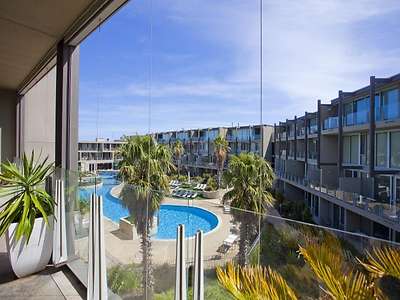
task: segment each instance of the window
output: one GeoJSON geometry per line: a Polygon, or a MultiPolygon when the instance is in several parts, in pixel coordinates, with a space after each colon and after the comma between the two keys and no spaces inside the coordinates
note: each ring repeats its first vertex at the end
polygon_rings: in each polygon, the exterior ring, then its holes
{"type": "Polygon", "coordinates": [[[376,136],[376,166],[381,167],[387,167],[388,160],[387,157],[387,133],[385,132],[383,133],[377,133],[376,136]]]}
{"type": "Polygon", "coordinates": [[[398,132],[391,132],[390,135],[390,166],[393,168],[400,168],[400,131],[396,131],[398,132]]]}
{"type": "Polygon", "coordinates": [[[359,137],[358,135],[355,135],[351,136],[344,136],[343,139],[343,162],[347,164],[359,164],[359,137]]]}
{"type": "Polygon", "coordinates": [[[356,101],[349,103],[344,104],[344,110],[343,114],[344,118],[344,126],[348,126],[367,123],[369,119],[369,97],[367,97],[356,101]]]}
{"type": "Polygon", "coordinates": [[[368,143],[368,139],[367,134],[361,134],[360,137],[360,164],[363,165],[367,165],[368,161],[367,162],[368,143]]]}
{"type": "Polygon", "coordinates": [[[376,177],[377,190],[376,188],[377,197],[376,197],[378,202],[385,203],[390,203],[390,199],[391,197],[390,192],[391,184],[390,186],[391,177],[389,176],[384,176],[381,175],[376,177]]]}
{"type": "Polygon", "coordinates": [[[376,113],[375,113],[377,122],[378,121],[395,119],[400,117],[400,108],[399,89],[391,89],[393,90],[386,91],[381,93],[380,98],[379,96],[375,98],[375,107],[376,113]]]}

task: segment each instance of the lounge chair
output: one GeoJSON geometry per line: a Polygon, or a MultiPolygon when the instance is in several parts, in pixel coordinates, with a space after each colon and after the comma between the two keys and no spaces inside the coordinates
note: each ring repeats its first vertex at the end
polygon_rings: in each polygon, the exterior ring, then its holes
{"type": "Polygon", "coordinates": [[[224,205],[223,208],[223,212],[226,213],[230,213],[231,211],[231,207],[228,205],[224,205]]]}
{"type": "Polygon", "coordinates": [[[223,242],[223,244],[229,246],[233,246],[237,240],[238,239],[238,235],[234,234],[229,234],[229,235],[223,242]]]}
{"type": "Polygon", "coordinates": [[[197,193],[193,193],[191,197],[192,199],[196,198],[198,194],[197,193]]]}

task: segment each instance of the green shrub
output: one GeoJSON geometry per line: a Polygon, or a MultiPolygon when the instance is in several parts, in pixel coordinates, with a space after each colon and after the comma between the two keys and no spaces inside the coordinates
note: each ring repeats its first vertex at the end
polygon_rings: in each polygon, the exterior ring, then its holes
{"type": "Polygon", "coordinates": [[[140,288],[141,282],[141,278],[140,271],[137,266],[133,264],[127,265],[119,265],[111,267],[107,271],[107,276],[108,278],[107,283],[109,288],[115,293],[119,295],[123,295],[126,294],[131,293],[140,288]]]}
{"type": "Polygon", "coordinates": [[[209,177],[207,181],[207,184],[206,191],[216,191],[218,189],[218,185],[214,177],[209,177]]]}

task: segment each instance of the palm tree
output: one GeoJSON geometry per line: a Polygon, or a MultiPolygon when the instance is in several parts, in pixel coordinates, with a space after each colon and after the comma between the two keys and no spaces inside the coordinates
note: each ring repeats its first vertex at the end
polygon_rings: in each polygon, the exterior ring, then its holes
{"type": "Polygon", "coordinates": [[[228,142],[224,137],[220,136],[218,136],[214,141],[214,152],[216,159],[217,168],[218,174],[218,188],[222,187],[221,186],[221,180],[223,168],[226,160],[227,154],[230,150],[230,148],[228,144],[228,142]]]}
{"type": "Polygon", "coordinates": [[[175,168],[172,162],[172,155],[169,149],[163,145],[157,144],[155,140],[150,136],[137,136],[126,138],[127,143],[120,147],[119,152],[122,158],[120,165],[120,176],[125,183],[121,193],[121,198],[131,214],[130,219],[136,227],[137,232],[141,237],[141,244],[143,271],[142,282],[144,291],[149,292],[147,298],[151,298],[154,284],[153,279],[153,273],[151,261],[151,247],[150,230],[153,225],[153,218],[154,214],[158,209],[163,198],[169,187],[168,173],[175,168]]]}
{"type": "Polygon", "coordinates": [[[185,150],[181,141],[179,140],[177,140],[174,145],[173,147],[173,151],[175,158],[177,162],[178,168],[178,176],[180,175],[181,165],[181,160],[183,153],[184,155],[184,150],[185,150]]]}
{"type": "Polygon", "coordinates": [[[256,234],[256,223],[257,219],[250,215],[254,213],[260,214],[264,213],[267,207],[273,205],[273,198],[270,192],[274,177],[273,171],[269,163],[257,154],[249,153],[240,153],[242,154],[232,156],[228,166],[228,170],[225,174],[224,179],[227,184],[231,189],[223,196],[223,203],[230,201],[230,205],[238,210],[233,210],[233,216],[240,224],[239,259],[239,263],[243,265],[246,264],[246,256],[248,252],[251,238],[256,234]]]}
{"type": "Polygon", "coordinates": [[[267,299],[270,300],[295,300],[297,299],[296,295],[286,281],[280,274],[269,267],[264,267],[260,266],[254,267],[245,267],[235,266],[229,262],[225,270],[220,267],[217,267],[216,272],[219,283],[237,300],[267,299]]]}

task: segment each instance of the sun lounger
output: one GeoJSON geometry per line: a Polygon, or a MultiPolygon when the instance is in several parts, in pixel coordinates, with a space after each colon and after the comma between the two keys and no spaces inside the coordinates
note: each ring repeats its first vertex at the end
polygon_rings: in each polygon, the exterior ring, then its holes
{"type": "Polygon", "coordinates": [[[229,234],[229,235],[223,242],[224,245],[231,246],[235,243],[238,238],[238,235],[233,234],[229,234]]]}
{"type": "Polygon", "coordinates": [[[229,205],[224,205],[223,208],[223,212],[226,213],[230,213],[231,211],[231,209],[229,205]]]}
{"type": "Polygon", "coordinates": [[[191,196],[192,199],[196,198],[198,194],[197,193],[193,193],[191,196]]]}

